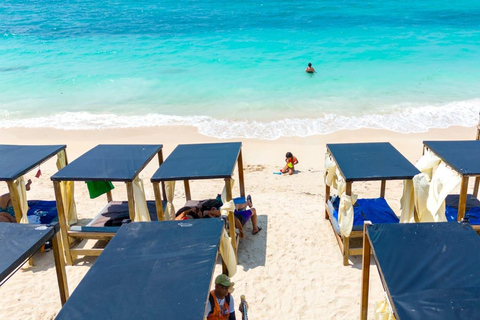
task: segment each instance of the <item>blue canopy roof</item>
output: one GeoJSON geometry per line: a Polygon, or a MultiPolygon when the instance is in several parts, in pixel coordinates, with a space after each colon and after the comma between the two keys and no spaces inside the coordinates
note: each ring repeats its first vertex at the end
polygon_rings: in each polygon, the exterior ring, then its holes
{"type": "Polygon", "coordinates": [[[466,176],[471,176],[480,175],[480,140],[467,140],[465,141],[423,141],[424,145],[428,147],[433,152],[447,164],[459,173],[466,176]]]}
{"type": "Polygon", "coordinates": [[[190,221],[135,222],[122,226],[77,287],[58,315],[57,319],[189,319],[195,320],[203,319],[224,222],[220,219],[199,219],[190,221]]]}
{"type": "Polygon", "coordinates": [[[0,181],[7,181],[16,179],[47,160],[66,148],[66,145],[0,145],[0,181]]]}
{"type": "Polygon", "coordinates": [[[167,181],[204,179],[229,178],[232,176],[242,145],[239,141],[234,143],[191,144],[178,145],[156,172],[151,179],[152,182],[167,181]]]}
{"type": "Polygon", "coordinates": [[[359,181],[382,180],[396,180],[411,179],[417,174],[421,172],[413,165],[396,149],[389,143],[347,143],[345,144],[327,144],[327,148],[332,155],[339,169],[347,182],[359,181]]]}
{"type": "Polygon", "coordinates": [[[25,262],[24,261],[30,257],[49,239],[60,229],[56,223],[56,227],[39,225],[10,223],[0,223],[0,284],[14,271],[25,262]]]}
{"type": "Polygon", "coordinates": [[[380,275],[388,294],[397,319],[476,319],[480,313],[480,255],[476,254],[480,251],[480,238],[469,225],[452,222],[442,223],[395,224],[377,224],[367,226],[367,231],[380,275]]]}
{"type": "Polygon", "coordinates": [[[52,181],[132,181],[157,153],[162,149],[162,145],[98,145],[70,163],[51,177],[52,181]]]}

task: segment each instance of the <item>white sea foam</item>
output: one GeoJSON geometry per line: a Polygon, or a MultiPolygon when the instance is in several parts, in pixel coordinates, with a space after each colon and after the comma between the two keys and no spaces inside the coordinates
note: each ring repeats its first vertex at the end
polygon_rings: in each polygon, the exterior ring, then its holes
{"type": "Polygon", "coordinates": [[[348,115],[344,114],[324,113],[317,117],[307,118],[291,118],[269,121],[220,119],[206,116],[175,116],[156,114],[122,116],[109,113],[97,114],[85,112],[68,112],[56,114],[51,116],[28,118],[13,118],[17,115],[0,110],[0,128],[26,127],[35,128],[54,128],[68,130],[79,130],[121,128],[155,127],[160,126],[179,126],[184,125],[197,127],[201,134],[208,136],[226,139],[231,138],[247,138],[276,139],[280,137],[297,136],[303,137],[318,134],[325,134],[341,130],[351,130],[363,128],[384,129],[403,133],[424,132],[431,128],[445,128],[451,126],[461,126],[470,127],[477,124],[480,107],[480,99],[455,102],[439,106],[397,106],[389,108],[387,112],[376,112],[348,115]]]}

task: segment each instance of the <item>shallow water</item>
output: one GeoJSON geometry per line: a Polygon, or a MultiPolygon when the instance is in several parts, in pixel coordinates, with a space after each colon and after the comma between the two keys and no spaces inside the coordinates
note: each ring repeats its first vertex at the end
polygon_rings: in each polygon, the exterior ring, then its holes
{"type": "Polygon", "coordinates": [[[121,0],[60,2],[43,0],[32,1],[8,0],[0,3],[0,109],[0,127],[50,127],[73,129],[190,124],[198,127],[202,134],[220,137],[253,137],[272,139],[282,136],[303,136],[349,128],[384,128],[401,132],[420,132],[429,128],[456,125],[471,126],[477,123],[480,100],[480,61],[480,3],[473,1],[448,2],[444,1],[318,1],[314,3],[303,1],[129,1],[121,0]],[[310,61],[318,72],[310,76],[303,71],[310,61]]]}

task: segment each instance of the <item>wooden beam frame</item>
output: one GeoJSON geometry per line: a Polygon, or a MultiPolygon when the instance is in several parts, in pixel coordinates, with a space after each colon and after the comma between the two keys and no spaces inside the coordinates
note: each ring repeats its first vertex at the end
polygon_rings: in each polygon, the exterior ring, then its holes
{"type": "Polygon", "coordinates": [[[164,221],[164,215],[162,198],[160,192],[160,184],[157,182],[153,182],[152,185],[153,183],[154,194],[158,221],[164,221]]]}
{"type": "Polygon", "coordinates": [[[129,215],[130,219],[132,222],[135,221],[135,203],[133,187],[133,183],[131,182],[126,182],[127,193],[128,205],[129,211],[129,215]]]}
{"type": "Polygon", "coordinates": [[[53,181],[54,188],[57,207],[58,216],[58,220],[60,225],[60,229],[63,246],[63,249],[65,252],[66,261],[68,265],[73,265],[73,258],[72,254],[70,250],[70,237],[68,236],[68,232],[70,229],[64,207],[63,199],[61,191],[60,181],[53,181]]]}
{"type": "Polygon", "coordinates": [[[59,288],[59,292],[62,305],[63,306],[66,302],[68,300],[69,296],[68,284],[66,276],[65,264],[63,252],[61,242],[58,237],[56,232],[52,238],[51,237],[54,258],[56,269],[57,280],[59,288]]]}
{"type": "Polygon", "coordinates": [[[362,269],[362,279],[361,292],[360,315],[360,320],[367,320],[368,312],[368,303],[370,272],[370,267],[371,249],[370,242],[368,238],[367,232],[366,232],[368,224],[365,223],[363,229],[363,246],[362,269]]]}
{"type": "Polygon", "coordinates": [[[461,182],[461,186],[459,198],[458,208],[457,221],[461,221],[464,218],[466,209],[466,205],[468,189],[468,183],[469,177],[467,176],[463,176],[461,182]]]}
{"type": "Polygon", "coordinates": [[[237,160],[238,168],[239,181],[240,195],[241,197],[245,197],[244,175],[243,161],[242,150],[242,149],[240,146],[240,150],[239,155],[237,160]]]}
{"type": "MultiPolygon", "coordinates": [[[[228,214],[229,230],[229,235],[231,239],[231,243],[235,253],[237,261],[238,262],[237,244],[236,241],[235,221],[234,212],[229,212],[228,214]]],[[[231,184],[231,178],[225,178],[226,199],[227,201],[231,201],[233,199],[232,195],[231,184]]]]}
{"type": "Polygon", "coordinates": [[[189,180],[184,180],[184,182],[185,196],[187,201],[191,200],[191,194],[189,180]]]}

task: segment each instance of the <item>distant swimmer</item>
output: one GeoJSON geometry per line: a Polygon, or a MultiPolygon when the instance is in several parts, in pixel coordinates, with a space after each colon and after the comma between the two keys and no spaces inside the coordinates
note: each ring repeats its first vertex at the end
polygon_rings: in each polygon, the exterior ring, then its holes
{"type": "Polygon", "coordinates": [[[316,73],[315,69],[313,68],[311,63],[308,63],[308,66],[305,70],[306,73],[316,73]]]}

